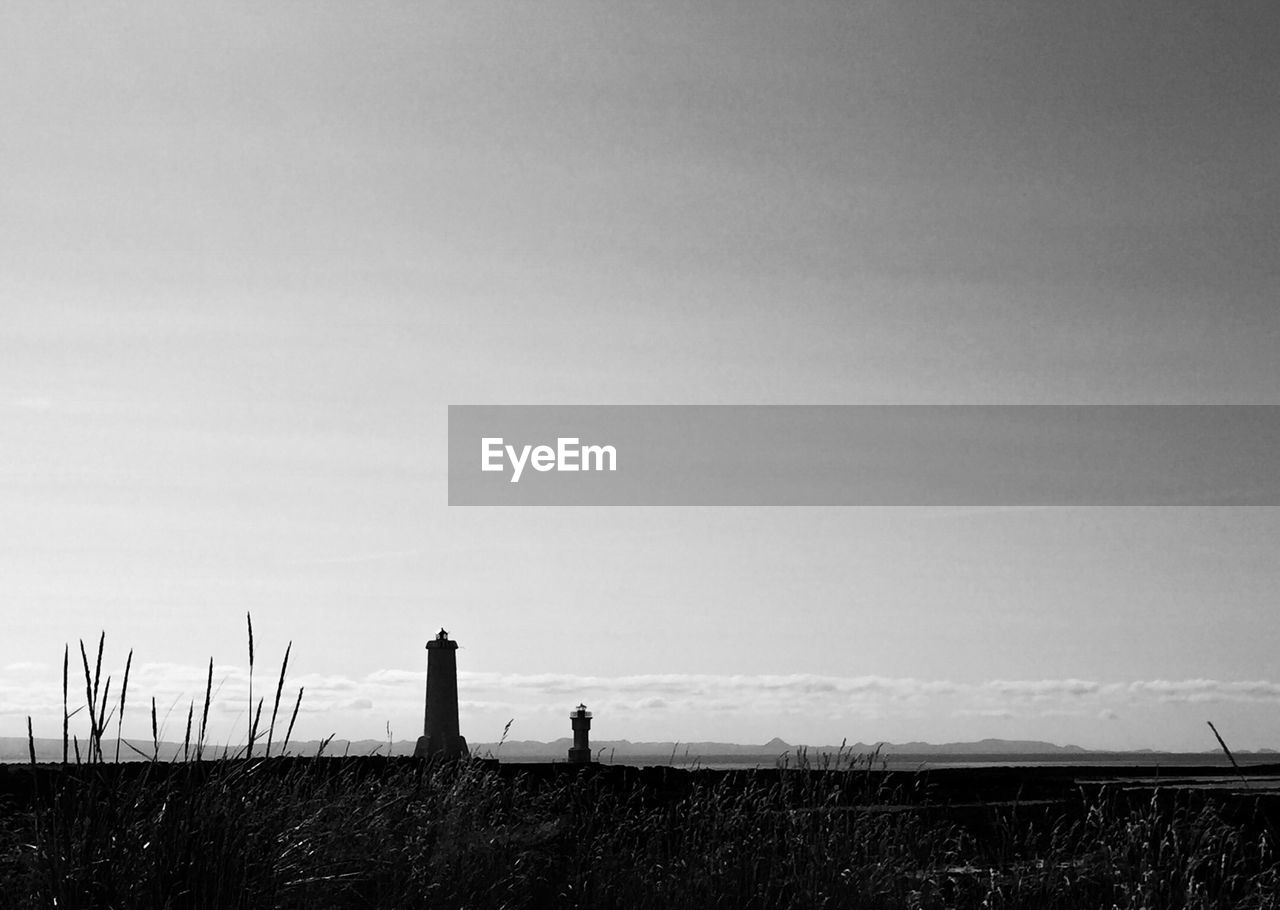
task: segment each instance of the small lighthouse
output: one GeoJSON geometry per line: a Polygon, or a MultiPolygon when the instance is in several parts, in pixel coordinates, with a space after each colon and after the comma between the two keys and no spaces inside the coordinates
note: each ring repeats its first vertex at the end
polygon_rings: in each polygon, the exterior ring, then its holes
{"type": "Polygon", "coordinates": [[[568,759],[570,763],[588,763],[592,761],[589,740],[589,731],[591,723],[592,714],[586,709],[585,705],[580,703],[576,710],[570,714],[573,733],[573,747],[568,750],[568,759]]]}
{"type": "Polygon", "coordinates": [[[414,755],[418,758],[441,756],[447,760],[468,756],[467,745],[459,730],[456,659],[457,643],[449,639],[447,632],[442,627],[437,636],[426,644],[428,655],[424,733],[417,741],[414,755]]]}

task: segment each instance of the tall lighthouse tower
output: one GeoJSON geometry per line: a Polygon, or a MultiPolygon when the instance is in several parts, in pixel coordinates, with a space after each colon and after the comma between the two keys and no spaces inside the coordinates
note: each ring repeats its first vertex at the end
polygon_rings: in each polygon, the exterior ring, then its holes
{"type": "Polygon", "coordinates": [[[589,743],[589,732],[592,715],[586,708],[584,704],[579,704],[576,710],[570,714],[573,733],[573,747],[568,750],[568,759],[570,763],[591,763],[591,749],[589,743]]]}
{"type": "Polygon", "coordinates": [[[439,756],[449,760],[469,755],[467,745],[459,730],[456,659],[457,643],[449,639],[446,631],[442,627],[437,636],[426,644],[428,655],[424,733],[417,741],[414,755],[419,758],[439,756]]]}

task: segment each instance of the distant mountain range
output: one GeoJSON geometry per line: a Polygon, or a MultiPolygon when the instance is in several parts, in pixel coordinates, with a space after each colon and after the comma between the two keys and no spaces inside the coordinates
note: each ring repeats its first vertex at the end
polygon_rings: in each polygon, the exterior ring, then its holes
{"type": "MultiPolygon", "coordinates": [[[[879,749],[880,754],[941,755],[1042,754],[1083,753],[1087,751],[1077,746],[1060,746],[1046,742],[987,739],[978,742],[933,744],[923,742],[870,744],[860,742],[841,746],[832,745],[806,746],[791,744],[778,737],[766,743],[757,745],[701,741],[695,742],[634,742],[627,740],[591,742],[593,754],[620,758],[660,758],[664,760],[712,756],[764,756],[777,757],[805,749],[812,753],[834,753],[842,749],[845,755],[867,755],[879,749]]],[[[501,757],[514,757],[548,758],[565,756],[572,741],[567,737],[548,743],[533,741],[509,741],[502,744],[490,743],[473,746],[472,751],[478,754],[490,751],[501,757]]]]}
{"type": "MultiPolygon", "coordinates": [[[[741,744],[714,742],[670,742],[593,741],[592,752],[603,760],[625,763],[683,764],[697,760],[705,762],[715,759],[758,759],[760,763],[770,765],[778,758],[806,748],[809,754],[834,753],[842,748],[845,755],[868,755],[878,749],[881,756],[989,757],[1010,756],[1130,755],[1161,754],[1148,749],[1119,752],[1087,749],[1073,745],[1062,746],[1040,741],[985,739],[974,742],[931,743],[923,742],[805,746],[794,745],[777,737],[764,744],[741,744]]],[[[508,761],[544,761],[565,759],[572,740],[563,738],[548,742],[526,740],[469,744],[473,756],[492,756],[508,761]]],[[[413,755],[415,742],[399,740],[388,746],[387,741],[330,739],[323,749],[325,755],[413,755]]],[[[0,737],[0,762],[29,761],[29,746],[26,737],[0,737]]],[[[62,740],[39,738],[35,740],[37,761],[52,762],[62,760],[62,740]]],[[[120,749],[120,760],[139,760],[141,753],[150,758],[154,744],[132,739],[133,749],[123,744],[120,749]]],[[[295,755],[315,755],[322,741],[312,740],[290,743],[289,752],[295,755]]],[[[181,743],[161,742],[158,755],[165,761],[181,755],[181,743]]],[[[1276,755],[1276,750],[1264,749],[1253,752],[1238,749],[1237,755],[1276,755]]],[[[207,758],[222,754],[222,744],[205,748],[207,758]]],[[[115,756],[115,739],[103,744],[109,759],[115,756]]],[[[229,755],[243,748],[242,744],[226,748],[229,755]]],[[[254,753],[261,755],[266,743],[258,742],[254,753]]]]}

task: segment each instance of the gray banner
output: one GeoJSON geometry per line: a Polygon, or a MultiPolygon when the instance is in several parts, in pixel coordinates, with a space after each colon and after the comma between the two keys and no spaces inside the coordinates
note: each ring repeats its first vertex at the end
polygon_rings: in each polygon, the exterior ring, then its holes
{"type": "Polygon", "coordinates": [[[449,406],[449,505],[816,506],[1019,506],[1280,505],[1280,406],[449,406]]]}

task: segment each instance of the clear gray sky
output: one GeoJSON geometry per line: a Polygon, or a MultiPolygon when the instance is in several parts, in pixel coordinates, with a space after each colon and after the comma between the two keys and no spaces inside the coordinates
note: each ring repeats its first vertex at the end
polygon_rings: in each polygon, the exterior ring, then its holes
{"type": "Polygon", "coordinates": [[[260,665],[294,641],[293,680],[307,686],[301,734],[408,738],[420,732],[423,643],[442,624],[460,641],[463,734],[484,740],[565,736],[569,707],[586,699],[602,738],[764,741],[1038,738],[1091,746],[1209,748],[1207,718],[1237,747],[1280,746],[1278,510],[450,509],[445,504],[446,405],[530,403],[1279,403],[1280,13],[1270,2],[896,2],[633,4],[4,4],[0,14],[0,453],[0,734],[59,733],[61,647],[105,628],[113,673],[133,646],[136,694],[184,707],[216,657],[226,737],[243,730],[244,611],[253,611],[260,665]]]}

